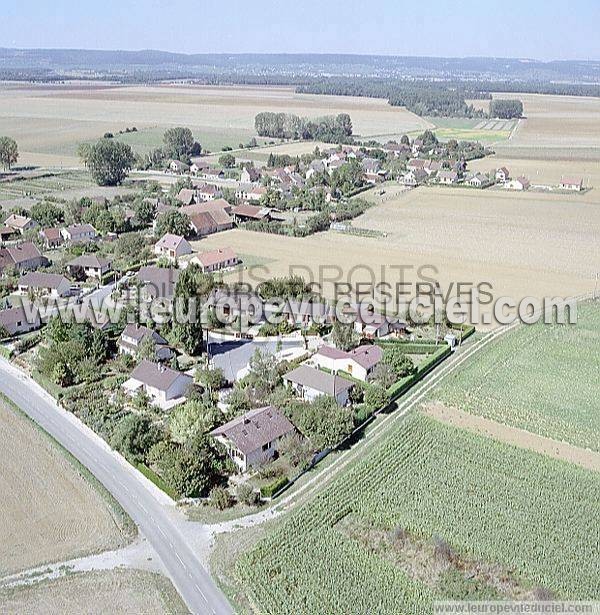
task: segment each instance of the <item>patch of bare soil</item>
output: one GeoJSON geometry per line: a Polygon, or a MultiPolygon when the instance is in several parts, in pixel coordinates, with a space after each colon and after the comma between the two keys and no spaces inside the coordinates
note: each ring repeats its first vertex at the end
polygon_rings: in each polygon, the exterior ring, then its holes
{"type": "Polygon", "coordinates": [[[423,411],[430,416],[445,423],[464,429],[477,434],[487,436],[499,441],[565,461],[576,464],[584,468],[595,471],[600,471],[600,453],[531,433],[525,430],[507,426],[492,420],[470,414],[459,409],[437,402],[424,405],[423,411]]]}

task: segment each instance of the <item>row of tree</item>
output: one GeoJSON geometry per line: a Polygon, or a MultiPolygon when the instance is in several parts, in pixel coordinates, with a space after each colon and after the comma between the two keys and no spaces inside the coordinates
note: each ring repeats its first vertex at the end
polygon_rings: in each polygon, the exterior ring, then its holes
{"type": "Polygon", "coordinates": [[[334,143],[346,143],[351,140],[352,132],[352,122],[350,116],[344,112],[334,116],[325,116],[313,120],[293,114],[268,112],[261,112],[255,116],[255,128],[259,136],[264,136],[273,138],[317,140],[334,143]]]}

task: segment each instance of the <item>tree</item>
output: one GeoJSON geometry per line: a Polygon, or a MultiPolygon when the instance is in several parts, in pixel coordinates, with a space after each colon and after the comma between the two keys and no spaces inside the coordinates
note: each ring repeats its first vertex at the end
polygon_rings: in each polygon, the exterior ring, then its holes
{"type": "Polygon", "coordinates": [[[196,381],[202,385],[206,389],[210,392],[217,391],[222,387],[225,380],[223,370],[220,368],[211,369],[207,368],[200,368],[196,370],[196,381]]]}
{"type": "Polygon", "coordinates": [[[383,408],[389,403],[389,396],[386,389],[380,383],[375,383],[366,390],[365,397],[365,402],[369,408],[373,411],[383,408]]]}
{"type": "Polygon", "coordinates": [[[163,141],[168,155],[176,159],[188,159],[192,152],[195,144],[192,132],[189,128],[179,127],[175,127],[166,130],[163,136],[163,141]]]}
{"type": "Polygon", "coordinates": [[[50,202],[39,202],[32,205],[30,216],[44,228],[53,227],[64,221],[64,213],[62,208],[50,202]]]}
{"type": "Polygon", "coordinates": [[[191,230],[189,217],[185,214],[175,209],[162,213],[158,218],[156,224],[155,232],[158,237],[162,237],[164,234],[169,233],[182,236],[189,236],[191,230]]]}
{"type": "Polygon", "coordinates": [[[172,440],[180,444],[184,444],[196,436],[208,432],[216,426],[219,418],[219,410],[214,406],[207,405],[197,399],[191,399],[182,404],[176,406],[172,412],[169,421],[169,428],[172,440]]]}
{"type": "Polygon", "coordinates": [[[489,116],[504,119],[520,118],[523,113],[523,104],[520,100],[506,99],[492,99],[490,105],[489,116]]]}
{"type": "Polygon", "coordinates": [[[103,139],[90,147],[89,154],[87,158],[87,164],[94,179],[99,185],[120,185],[126,177],[134,162],[134,155],[129,145],[117,141],[111,140],[103,139]]]}
{"type": "Polygon", "coordinates": [[[227,153],[222,155],[221,155],[218,160],[219,164],[225,168],[232,168],[235,166],[236,162],[234,155],[227,153]]]}
{"type": "Polygon", "coordinates": [[[249,370],[247,375],[244,380],[253,390],[257,400],[262,401],[274,390],[281,380],[281,376],[278,369],[278,363],[274,355],[266,351],[264,352],[257,347],[249,362],[249,370]]]}
{"type": "Polygon", "coordinates": [[[150,199],[143,198],[138,202],[134,206],[136,218],[140,225],[146,226],[152,224],[155,218],[157,209],[157,204],[150,199]]]}
{"type": "Polygon", "coordinates": [[[384,363],[390,366],[397,378],[402,378],[415,373],[416,367],[410,357],[406,355],[401,345],[392,345],[384,349],[384,363]]]}
{"type": "Polygon", "coordinates": [[[353,324],[351,323],[346,324],[336,320],[333,324],[331,336],[332,336],[332,341],[337,348],[344,351],[348,351],[356,347],[359,341],[359,336],[354,330],[353,324]]]}
{"type": "Polygon", "coordinates": [[[10,169],[12,164],[16,163],[19,155],[17,142],[10,137],[4,136],[0,138],[0,162],[2,162],[4,169],[10,169]]]}
{"type": "Polygon", "coordinates": [[[258,504],[260,500],[260,496],[258,492],[254,490],[252,486],[249,483],[245,482],[238,485],[236,491],[236,497],[239,502],[244,504],[248,506],[254,506],[258,504]]]}
{"type": "Polygon", "coordinates": [[[137,351],[137,357],[140,361],[143,360],[156,361],[156,344],[151,335],[146,335],[142,340],[137,351]]]}
{"type": "Polygon", "coordinates": [[[280,455],[284,456],[294,468],[304,469],[308,464],[312,455],[312,450],[311,443],[305,438],[298,434],[290,434],[282,439],[278,448],[280,455]]]}
{"type": "Polygon", "coordinates": [[[128,414],[118,423],[111,438],[111,446],[125,456],[139,462],[145,462],[147,456],[150,449],[159,439],[159,434],[158,429],[154,426],[149,418],[134,414],[128,414]]]}
{"type": "Polygon", "coordinates": [[[224,510],[232,506],[233,500],[231,496],[228,491],[224,487],[216,486],[211,489],[209,496],[210,501],[211,505],[220,510],[224,510]]]}
{"type": "Polygon", "coordinates": [[[384,362],[380,362],[376,367],[373,372],[372,376],[372,380],[381,384],[386,389],[390,387],[397,380],[397,376],[391,366],[384,362]]]}

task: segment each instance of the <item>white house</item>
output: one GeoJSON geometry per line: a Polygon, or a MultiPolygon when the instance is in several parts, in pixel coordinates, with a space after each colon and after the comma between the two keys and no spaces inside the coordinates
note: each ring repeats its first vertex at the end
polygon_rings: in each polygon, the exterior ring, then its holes
{"type": "Polygon", "coordinates": [[[530,186],[530,182],[525,176],[521,176],[515,179],[511,179],[504,183],[504,187],[507,189],[520,191],[527,190],[530,186]]]}
{"type": "Polygon", "coordinates": [[[11,336],[30,332],[41,328],[41,321],[38,310],[32,305],[31,309],[26,311],[22,305],[2,310],[0,310],[0,329],[4,330],[11,336]]]}
{"type": "Polygon", "coordinates": [[[437,179],[440,184],[451,185],[456,184],[459,179],[458,172],[451,170],[440,170],[437,175],[437,179]]]}
{"type": "Polygon", "coordinates": [[[97,238],[96,230],[89,224],[78,224],[76,225],[72,225],[61,230],[61,235],[66,242],[75,243],[83,243],[93,241],[97,238]]]}
{"type": "Polygon", "coordinates": [[[283,376],[283,379],[285,384],[291,388],[300,398],[308,401],[312,401],[323,395],[328,395],[333,397],[339,405],[343,406],[347,404],[349,400],[349,392],[354,386],[353,382],[336,374],[331,374],[316,368],[303,364],[283,376]]]}
{"type": "Polygon", "coordinates": [[[563,190],[576,191],[581,191],[583,188],[583,179],[579,177],[562,177],[560,183],[559,188],[563,190]]]}
{"type": "Polygon", "coordinates": [[[272,406],[254,409],[212,431],[211,435],[226,448],[229,455],[243,473],[250,468],[258,466],[273,458],[277,453],[282,439],[295,433],[295,429],[292,423],[276,408],[272,406]]]}
{"type": "Polygon", "coordinates": [[[154,363],[144,359],[135,369],[128,380],[121,386],[128,395],[133,396],[142,391],[148,395],[152,403],[166,410],[186,401],[186,395],[193,382],[193,377],[167,367],[160,363],[154,363]]]}
{"type": "Polygon", "coordinates": [[[383,351],[379,346],[366,344],[347,352],[330,346],[323,346],[311,357],[310,362],[318,367],[326,369],[334,373],[345,372],[362,381],[366,381],[383,358],[383,351]]]}
{"type": "Polygon", "coordinates": [[[18,289],[21,294],[27,294],[31,293],[38,296],[47,296],[55,298],[64,297],[70,295],[71,283],[62,275],[39,272],[28,272],[19,279],[18,284],[18,289]]]}
{"type": "Polygon", "coordinates": [[[191,262],[199,265],[204,273],[210,273],[235,266],[240,262],[235,252],[229,247],[225,247],[201,253],[193,257],[190,261],[191,262]]]}
{"type": "Polygon", "coordinates": [[[23,234],[28,231],[36,227],[37,223],[29,217],[22,216],[17,214],[12,214],[4,221],[4,226],[12,229],[16,232],[23,234]]]}
{"type": "Polygon", "coordinates": [[[502,182],[503,183],[509,180],[510,179],[509,170],[505,167],[500,167],[500,168],[496,170],[495,177],[496,181],[502,182]]]}
{"type": "Polygon", "coordinates": [[[154,252],[156,255],[165,257],[171,261],[174,261],[181,257],[192,253],[192,248],[188,241],[182,236],[167,233],[154,245],[154,252]]]}

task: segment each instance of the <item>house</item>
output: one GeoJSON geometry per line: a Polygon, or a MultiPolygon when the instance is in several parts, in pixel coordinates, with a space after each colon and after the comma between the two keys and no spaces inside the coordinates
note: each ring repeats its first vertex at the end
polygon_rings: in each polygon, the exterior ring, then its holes
{"type": "Polygon", "coordinates": [[[61,232],[59,228],[48,228],[40,231],[39,235],[43,242],[45,248],[50,249],[59,247],[63,242],[63,238],[61,232]]]}
{"type": "Polygon", "coordinates": [[[239,259],[233,250],[229,247],[226,247],[201,253],[193,257],[190,262],[198,264],[201,268],[203,273],[210,273],[235,266],[239,263],[239,259]]]}
{"type": "Polygon", "coordinates": [[[509,174],[509,170],[505,167],[500,167],[500,168],[496,170],[495,177],[496,181],[503,183],[509,180],[510,178],[509,174]]]}
{"type": "Polygon", "coordinates": [[[466,178],[465,183],[472,187],[478,188],[482,188],[489,184],[489,180],[487,176],[486,176],[481,173],[474,173],[476,174],[471,174],[466,178]]]}
{"type": "Polygon", "coordinates": [[[170,164],[169,163],[169,168],[172,172],[180,174],[188,172],[190,169],[189,165],[179,160],[172,160],[170,164]]]}
{"type": "Polygon", "coordinates": [[[508,189],[513,190],[521,191],[529,189],[530,183],[528,179],[523,176],[517,177],[519,178],[509,180],[505,182],[504,187],[508,189]]]}
{"type": "Polygon", "coordinates": [[[190,205],[197,202],[197,195],[195,190],[190,188],[182,188],[179,192],[176,197],[178,201],[179,201],[184,205],[190,205]]]}
{"type": "Polygon", "coordinates": [[[449,185],[455,184],[459,181],[459,177],[457,171],[445,170],[440,170],[437,175],[437,179],[440,184],[444,184],[449,185]]]}
{"type": "Polygon", "coordinates": [[[148,301],[155,300],[161,300],[172,301],[180,272],[178,269],[165,268],[153,266],[145,266],[140,269],[136,277],[141,285],[143,298],[148,301]]]}
{"type": "Polygon", "coordinates": [[[348,311],[354,315],[354,328],[357,333],[368,339],[380,338],[395,333],[401,333],[405,331],[407,327],[405,323],[398,322],[372,309],[362,306],[348,311]]]}
{"type": "Polygon", "coordinates": [[[41,321],[38,310],[33,305],[28,311],[22,305],[0,310],[0,330],[4,330],[11,336],[22,334],[39,329],[41,326],[41,321]]]}
{"type": "Polygon", "coordinates": [[[422,139],[414,139],[411,145],[411,150],[413,155],[418,155],[423,148],[424,147],[424,143],[422,139]]]}
{"type": "Polygon", "coordinates": [[[424,168],[426,161],[425,159],[410,159],[407,164],[407,170],[409,171],[424,170],[424,168]]]}
{"type": "Polygon", "coordinates": [[[405,185],[414,187],[419,185],[423,183],[428,177],[426,172],[422,169],[417,169],[415,170],[409,170],[401,177],[400,181],[405,185]]]}
{"type": "Polygon", "coordinates": [[[155,359],[159,361],[168,361],[174,356],[174,352],[169,346],[167,341],[155,331],[144,326],[136,324],[128,324],[124,329],[117,343],[120,354],[126,354],[135,357],[145,340],[149,340],[154,344],[155,350],[155,359]]]}
{"type": "Polygon", "coordinates": [[[429,176],[435,175],[441,168],[441,163],[436,160],[426,160],[424,166],[423,164],[423,169],[427,174],[429,176]]]}
{"type": "Polygon", "coordinates": [[[222,169],[212,168],[208,168],[204,169],[203,174],[207,179],[218,180],[223,178],[224,177],[224,173],[222,169]]]}
{"type": "Polygon", "coordinates": [[[72,244],[79,243],[85,243],[93,241],[97,238],[96,230],[89,224],[77,224],[62,229],[61,234],[64,240],[72,244]]]}
{"type": "Polygon", "coordinates": [[[182,236],[167,233],[154,245],[154,253],[160,257],[165,257],[171,261],[175,261],[181,257],[192,253],[192,248],[188,241],[182,236]]]}
{"type": "Polygon", "coordinates": [[[220,188],[212,184],[205,184],[200,185],[196,187],[197,200],[202,201],[209,201],[213,200],[218,197],[220,197],[222,193],[220,188]]]}
{"type": "Polygon", "coordinates": [[[67,269],[71,275],[77,278],[93,278],[101,280],[103,276],[111,270],[111,262],[106,258],[92,254],[86,254],[74,259],[67,263],[67,269]]]}
{"type": "Polygon", "coordinates": [[[583,188],[583,179],[579,177],[562,177],[559,186],[559,188],[563,190],[576,191],[581,191],[583,188]]]}
{"type": "Polygon", "coordinates": [[[330,370],[332,373],[345,372],[362,381],[366,381],[383,358],[383,350],[377,345],[364,344],[348,352],[329,346],[323,346],[311,357],[310,362],[320,368],[330,370]]]}
{"type": "Polygon", "coordinates": [[[412,150],[408,145],[401,143],[399,144],[391,141],[383,145],[383,149],[390,154],[397,158],[404,154],[408,154],[412,150]]]}
{"type": "Polygon", "coordinates": [[[256,182],[260,180],[261,175],[259,170],[251,166],[247,166],[242,169],[240,177],[240,181],[243,183],[252,183],[256,182]]]}
{"type": "Polygon", "coordinates": [[[21,235],[37,226],[37,224],[35,221],[28,217],[15,214],[11,214],[4,222],[4,226],[12,229],[16,232],[20,233],[21,235]]]}
{"type": "Polygon", "coordinates": [[[210,434],[216,440],[225,446],[228,454],[241,471],[245,472],[252,467],[258,466],[275,457],[282,439],[297,432],[293,425],[280,410],[272,406],[267,406],[260,408],[254,409],[213,430],[210,434]]]}
{"type": "Polygon", "coordinates": [[[288,300],[282,310],[282,315],[289,324],[295,327],[308,328],[315,324],[325,324],[333,322],[333,309],[329,306],[323,303],[312,302],[307,300],[302,301],[288,300]]]}
{"type": "Polygon", "coordinates": [[[0,249],[0,273],[4,273],[7,270],[12,268],[18,272],[28,271],[32,271],[48,265],[48,260],[44,257],[36,246],[31,242],[25,242],[21,244],[0,249]]]}
{"type": "Polygon", "coordinates": [[[236,223],[251,221],[269,221],[271,218],[271,211],[269,208],[246,204],[242,204],[232,210],[233,216],[236,223]]]}
{"type": "Polygon", "coordinates": [[[145,393],[153,403],[165,411],[185,401],[189,390],[193,383],[193,377],[168,367],[160,363],[155,363],[144,359],[134,370],[127,381],[122,386],[123,390],[130,396],[134,396],[141,392],[145,393]]]}
{"type": "Polygon", "coordinates": [[[235,195],[237,199],[256,202],[260,200],[267,192],[267,188],[263,186],[256,186],[249,184],[240,184],[236,190],[235,195]]]}
{"type": "Polygon", "coordinates": [[[18,289],[21,294],[32,294],[38,296],[46,296],[56,298],[70,296],[71,284],[63,275],[38,272],[28,272],[19,279],[18,284],[18,289]]]}
{"type": "Polygon", "coordinates": [[[350,390],[355,386],[353,382],[336,374],[331,374],[305,364],[302,364],[283,376],[284,383],[288,386],[302,399],[308,401],[312,401],[323,395],[328,395],[333,397],[339,405],[343,406],[348,403],[350,390]]]}
{"type": "Polygon", "coordinates": [[[201,174],[202,172],[210,166],[208,162],[204,160],[197,158],[198,159],[193,159],[192,163],[190,167],[190,172],[195,175],[201,174]]]}

